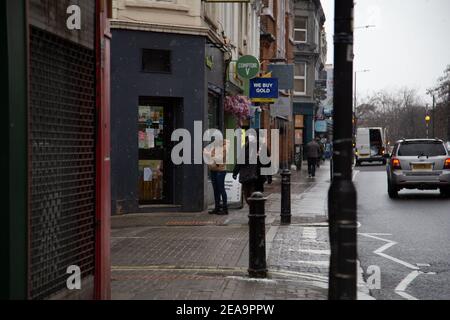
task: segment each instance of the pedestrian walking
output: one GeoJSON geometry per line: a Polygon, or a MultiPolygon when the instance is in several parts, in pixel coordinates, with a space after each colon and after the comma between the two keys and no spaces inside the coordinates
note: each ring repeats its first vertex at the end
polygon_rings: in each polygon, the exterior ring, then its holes
{"type": "Polygon", "coordinates": [[[233,179],[237,179],[239,174],[239,181],[242,185],[245,200],[248,205],[248,200],[254,192],[261,191],[262,187],[261,186],[260,167],[258,157],[257,138],[252,135],[246,137],[246,142],[244,147],[245,163],[237,163],[233,171],[233,179]],[[250,145],[255,144],[256,148],[250,145]],[[256,164],[254,161],[256,158],[256,164]]]}
{"type": "Polygon", "coordinates": [[[214,194],[215,206],[214,210],[210,211],[209,210],[209,214],[228,215],[228,211],[227,194],[225,188],[225,180],[227,172],[226,169],[226,163],[228,147],[228,140],[223,140],[222,146],[218,147],[214,147],[210,150],[205,149],[204,153],[210,158],[208,167],[209,167],[214,194]]]}
{"type": "Polygon", "coordinates": [[[320,146],[318,142],[319,141],[313,140],[306,145],[306,150],[305,150],[308,163],[308,174],[310,178],[315,176],[317,163],[320,161],[320,146]]]}
{"type": "Polygon", "coordinates": [[[320,139],[317,139],[317,143],[318,143],[320,148],[319,153],[319,155],[317,163],[317,168],[320,168],[323,160],[324,162],[324,157],[325,149],[324,145],[320,139]]]}
{"type": "Polygon", "coordinates": [[[256,187],[254,191],[264,193],[264,187],[265,183],[272,184],[272,176],[270,175],[265,175],[261,174],[262,170],[260,169],[265,168],[270,168],[271,166],[271,162],[264,164],[261,163],[261,159],[260,155],[262,151],[266,152],[267,156],[267,157],[271,158],[271,153],[267,145],[266,141],[260,141],[259,134],[257,139],[258,143],[258,153],[257,157],[258,167],[258,179],[256,183],[256,187]]]}

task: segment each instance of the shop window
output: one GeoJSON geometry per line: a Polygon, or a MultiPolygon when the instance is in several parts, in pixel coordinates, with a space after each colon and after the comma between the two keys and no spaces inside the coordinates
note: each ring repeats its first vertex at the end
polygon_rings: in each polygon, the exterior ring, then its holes
{"type": "Polygon", "coordinates": [[[295,115],[295,128],[298,129],[303,129],[304,127],[304,116],[302,115],[295,115]]]}
{"type": "Polygon", "coordinates": [[[303,145],[303,129],[295,129],[295,145],[303,145]]]}
{"type": "Polygon", "coordinates": [[[171,73],[171,51],[165,50],[143,49],[142,56],[142,71],[146,72],[159,73],[171,73]]]}

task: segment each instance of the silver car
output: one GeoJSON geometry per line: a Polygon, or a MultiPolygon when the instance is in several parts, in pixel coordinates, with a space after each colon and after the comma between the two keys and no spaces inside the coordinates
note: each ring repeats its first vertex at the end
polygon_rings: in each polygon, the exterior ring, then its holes
{"type": "Polygon", "coordinates": [[[387,168],[388,184],[388,193],[390,198],[397,198],[399,190],[404,189],[434,190],[440,189],[441,194],[446,197],[450,197],[450,153],[447,149],[443,141],[435,139],[407,139],[396,142],[387,168]]]}

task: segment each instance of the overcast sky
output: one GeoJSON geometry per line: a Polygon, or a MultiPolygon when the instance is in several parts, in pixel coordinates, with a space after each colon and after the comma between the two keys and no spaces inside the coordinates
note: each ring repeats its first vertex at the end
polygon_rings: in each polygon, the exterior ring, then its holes
{"type": "MultiPolygon", "coordinates": [[[[366,73],[358,73],[357,79],[358,95],[362,97],[374,91],[382,89],[395,89],[406,86],[418,89],[427,101],[431,101],[426,95],[426,90],[434,85],[443,72],[446,66],[450,64],[450,0],[356,0],[355,11],[355,28],[367,25],[375,25],[375,28],[355,29],[355,70],[371,69],[366,73]]],[[[334,0],[321,0],[327,19],[326,26],[328,37],[328,63],[333,63],[334,5],[334,0]]]]}

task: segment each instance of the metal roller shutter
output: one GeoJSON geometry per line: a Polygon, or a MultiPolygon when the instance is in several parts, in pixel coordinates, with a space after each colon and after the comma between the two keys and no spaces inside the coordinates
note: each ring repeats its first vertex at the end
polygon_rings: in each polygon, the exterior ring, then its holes
{"type": "Polygon", "coordinates": [[[29,141],[30,181],[29,185],[30,201],[30,229],[29,268],[30,298],[37,299],[46,298],[66,287],[67,268],[72,265],[80,266],[83,277],[93,274],[94,270],[95,212],[95,60],[95,51],[35,27],[30,27],[30,80],[29,141]]]}

